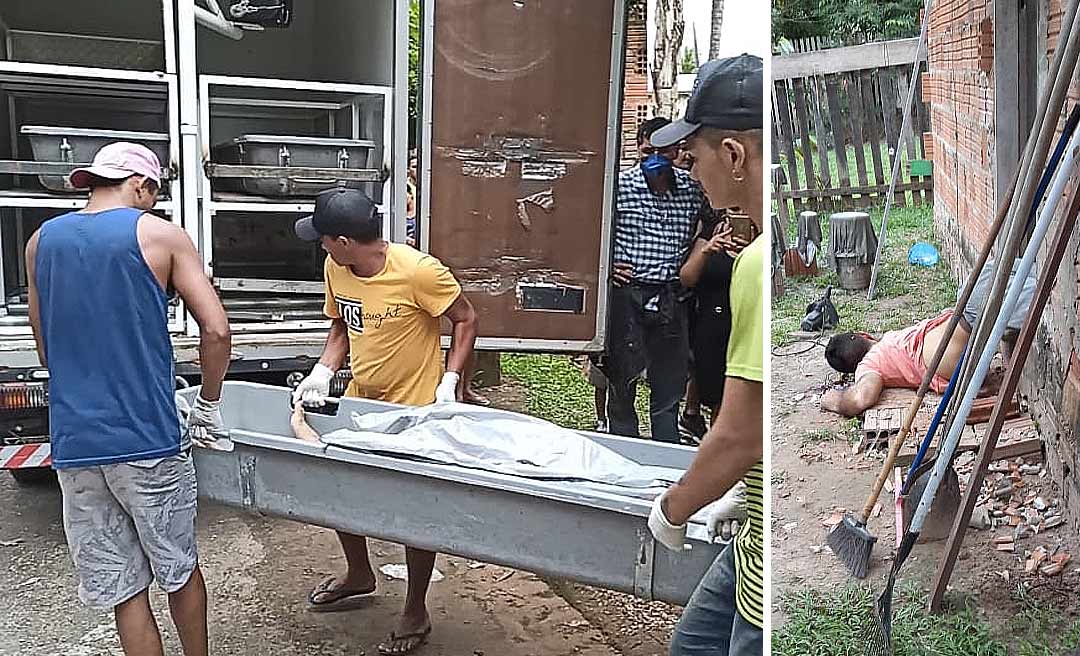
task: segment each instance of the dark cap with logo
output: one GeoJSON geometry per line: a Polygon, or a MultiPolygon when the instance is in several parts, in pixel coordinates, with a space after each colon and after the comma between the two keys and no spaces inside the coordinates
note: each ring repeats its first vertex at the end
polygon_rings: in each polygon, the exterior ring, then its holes
{"type": "Polygon", "coordinates": [[[375,203],[362,190],[346,188],[334,188],[320,193],[316,196],[313,215],[299,219],[295,225],[295,234],[304,241],[317,241],[323,236],[343,236],[356,238],[362,241],[371,241],[380,237],[381,222],[377,215],[375,203]]]}
{"type": "Polygon", "coordinates": [[[760,57],[744,54],[736,57],[711,60],[700,67],[684,117],[653,133],[650,137],[650,143],[657,148],[665,148],[684,140],[703,126],[726,130],[741,131],[763,128],[763,65],[760,57]]]}

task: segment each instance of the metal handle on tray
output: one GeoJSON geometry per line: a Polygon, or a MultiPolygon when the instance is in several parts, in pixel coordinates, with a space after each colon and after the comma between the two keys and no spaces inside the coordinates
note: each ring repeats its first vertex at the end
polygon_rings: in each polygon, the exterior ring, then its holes
{"type": "Polygon", "coordinates": [[[63,137],[59,146],[61,162],[70,163],[74,163],[73,147],[71,146],[66,137],[63,137]]]}

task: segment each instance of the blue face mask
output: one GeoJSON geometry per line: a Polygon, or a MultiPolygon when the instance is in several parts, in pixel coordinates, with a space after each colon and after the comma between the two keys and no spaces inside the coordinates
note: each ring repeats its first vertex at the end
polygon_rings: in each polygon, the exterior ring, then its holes
{"type": "Polygon", "coordinates": [[[646,177],[655,179],[670,174],[673,168],[672,160],[659,153],[652,153],[641,162],[641,167],[646,177]]]}

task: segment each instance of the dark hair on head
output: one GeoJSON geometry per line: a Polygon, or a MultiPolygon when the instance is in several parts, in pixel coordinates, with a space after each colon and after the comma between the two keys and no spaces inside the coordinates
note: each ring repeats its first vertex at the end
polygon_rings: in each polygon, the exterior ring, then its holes
{"type": "Polygon", "coordinates": [[[89,174],[87,177],[87,186],[91,191],[98,188],[117,187],[126,182],[127,178],[115,179],[89,174]]]}
{"type": "Polygon", "coordinates": [[[838,372],[846,374],[854,373],[859,364],[873,345],[864,335],[851,332],[837,334],[831,337],[826,347],[825,357],[829,365],[838,372]]]}
{"type": "Polygon", "coordinates": [[[637,133],[637,143],[639,146],[655,132],[671,123],[670,119],[663,117],[655,117],[641,123],[638,128],[637,133]]]}
{"type": "Polygon", "coordinates": [[[370,216],[357,219],[352,222],[351,229],[348,234],[332,235],[334,238],[341,237],[345,237],[353,240],[361,244],[369,244],[382,239],[382,215],[377,211],[373,211],[370,216]]]}

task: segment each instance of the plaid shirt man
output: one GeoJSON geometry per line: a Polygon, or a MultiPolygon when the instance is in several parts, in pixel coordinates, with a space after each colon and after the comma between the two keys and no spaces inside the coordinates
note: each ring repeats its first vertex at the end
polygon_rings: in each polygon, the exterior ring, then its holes
{"type": "Polygon", "coordinates": [[[678,279],[678,273],[689,252],[696,226],[698,213],[704,201],[703,192],[686,171],[674,167],[675,182],[674,189],[660,195],[650,190],[645,175],[639,165],[619,172],[614,231],[614,261],[633,265],[633,277],[635,282],[650,284],[664,284],[678,279]]]}

